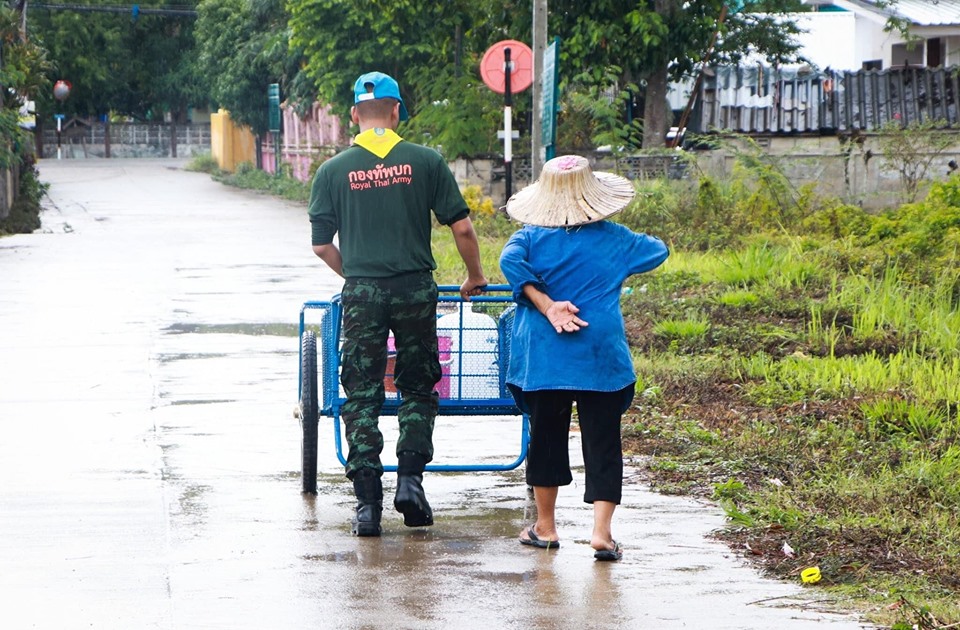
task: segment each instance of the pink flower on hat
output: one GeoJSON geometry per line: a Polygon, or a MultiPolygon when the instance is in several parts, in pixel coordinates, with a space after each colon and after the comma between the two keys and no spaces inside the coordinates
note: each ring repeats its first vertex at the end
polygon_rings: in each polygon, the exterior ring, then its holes
{"type": "Polygon", "coordinates": [[[580,164],[580,159],[576,156],[564,156],[557,159],[554,166],[559,170],[571,170],[578,167],[580,164]]]}

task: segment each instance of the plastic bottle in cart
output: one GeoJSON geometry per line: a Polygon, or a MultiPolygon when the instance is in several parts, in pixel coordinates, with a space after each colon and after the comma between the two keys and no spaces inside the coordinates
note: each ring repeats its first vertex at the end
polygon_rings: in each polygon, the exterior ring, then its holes
{"type": "Polygon", "coordinates": [[[472,311],[472,306],[469,302],[459,303],[460,309],[456,312],[441,316],[437,322],[438,337],[450,337],[449,365],[449,399],[494,399],[499,397],[499,379],[497,355],[498,351],[498,330],[495,320],[490,316],[472,311]]]}

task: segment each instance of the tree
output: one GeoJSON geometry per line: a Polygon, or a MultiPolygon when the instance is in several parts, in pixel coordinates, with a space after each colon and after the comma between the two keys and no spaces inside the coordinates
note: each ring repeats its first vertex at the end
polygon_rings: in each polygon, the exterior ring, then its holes
{"type": "Polygon", "coordinates": [[[45,51],[34,43],[22,38],[20,30],[20,14],[5,5],[0,5],[0,85],[0,168],[9,168],[20,162],[28,151],[29,138],[26,131],[20,125],[20,111],[26,101],[35,99],[40,92],[49,86],[45,73],[49,68],[45,51]]]}
{"type": "Polygon", "coordinates": [[[130,56],[122,52],[121,39],[126,17],[104,14],[92,14],[68,11],[61,12],[34,10],[30,12],[30,38],[47,49],[52,66],[49,78],[53,81],[61,79],[69,81],[72,86],[70,98],[62,103],[56,103],[50,94],[41,94],[37,103],[38,117],[46,118],[55,113],[85,116],[108,111],[123,82],[118,79],[124,75],[124,65],[130,56]]]}
{"type": "Polygon", "coordinates": [[[185,123],[187,116],[187,108],[191,105],[206,105],[209,97],[206,77],[200,73],[195,60],[195,18],[172,16],[142,16],[132,27],[124,31],[121,41],[126,50],[134,52],[137,63],[130,64],[127,70],[128,81],[124,95],[126,100],[112,108],[124,112],[136,112],[137,117],[146,116],[159,119],[164,112],[168,112],[174,122],[185,123]]]}
{"type": "Polygon", "coordinates": [[[158,119],[169,110],[175,119],[184,117],[188,104],[206,104],[206,91],[202,77],[196,73],[192,60],[194,55],[193,16],[180,11],[157,14],[144,14],[141,9],[164,9],[166,3],[161,0],[147,0],[135,6],[139,12],[118,13],[97,4],[75,4],[34,9],[30,13],[30,37],[47,49],[53,68],[49,76],[50,80],[65,79],[73,85],[70,97],[62,103],[55,103],[48,93],[38,101],[38,116],[49,116],[54,113],[83,116],[102,115],[113,113],[138,119],[158,119]]]}
{"type": "MultiPolygon", "coordinates": [[[[335,112],[346,118],[353,103],[352,90],[355,78],[366,71],[379,70],[388,73],[398,80],[404,100],[414,119],[403,131],[407,137],[441,148],[450,157],[488,152],[496,145],[496,128],[501,117],[502,98],[491,92],[480,80],[478,66],[483,53],[492,44],[503,39],[529,40],[529,6],[504,0],[483,2],[456,0],[429,3],[412,0],[289,0],[291,41],[304,51],[307,73],[316,87],[319,101],[331,104],[335,112]]],[[[515,99],[515,110],[520,119],[529,107],[528,92],[515,99]]]]}
{"type": "Polygon", "coordinates": [[[264,135],[268,130],[267,92],[270,83],[280,83],[282,92],[292,101],[309,103],[312,99],[312,91],[300,71],[302,56],[297,48],[289,44],[288,18],[281,0],[203,0],[198,7],[197,39],[199,52],[197,64],[210,82],[210,93],[212,100],[229,111],[234,120],[251,128],[256,135],[264,135]]]}
{"type": "MultiPolygon", "coordinates": [[[[376,68],[397,77],[413,120],[403,132],[429,144],[440,145],[449,156],[486,152],[493,148],[500,102],[479,80],[478,62],[484,51],[495,42],[507,38],[530,41],[531,23],[530,3],[511,0],[420,2],[413,0],[289,0],[291,42],[303,50],[307,74],[316,86],[319,100],[330,104],[345,118],[352,103],[352,82],[357,75],[376,68]]],[[[787,36],[798,29],[781,14],[801,7],[801,0],[771,0],[748,3],[752,14],[735,13],[719,23],[723,0],[590,0],[550,0],[549,33],[561,37],[561,83],[568,87],[575,76],[578,93],[610,93],[611,103],[643,99],[643,146],[661,146],[671,120],[665,97],[670,80],[693,75],[716,33],[717,44],[713,59],[721,63],[736,62],[750,53],[760,53],[774,64],[791,60],[797,48],[787,36]],[[615,84],[608,83],[609,68],[621,68],[615,84]],[[639,89],[624,91],[633,83],[639,89]]],[[[528,91],[515,99],[516,127],[523,128],[530,101],[528,91]]],[[[633,141],[635,123],[628,120],[617,133],[633,141]]],[[[612,130],[607,120],[601,125],[612,130]]]]}
{"type": "Polygon", "coordinates": [[[643,147],[661,147],[671,118],[666,99],[669,81],[693,76],[716,34],[716,46],[711,59],[715,63],[737,63],[751,53],[762,55],[775,65],[795,59],[797,46],[789,36],[798,32],[796,25],[782,17],[784,12],[800,9],[800,0],[785,0],[747,3],[751,13],[731,13],[721,24],[719,20],[725,0],[700,0],[693,2],[678,0],[595,0],[585,3],[574,0],[551,0],[550,31],[562,36],[561,71],[564,76],[572,76],[586,69],[598,82],[608,67],[617,66],[622,68],[621,84],[636,83],[644,88],[643,147]]]}

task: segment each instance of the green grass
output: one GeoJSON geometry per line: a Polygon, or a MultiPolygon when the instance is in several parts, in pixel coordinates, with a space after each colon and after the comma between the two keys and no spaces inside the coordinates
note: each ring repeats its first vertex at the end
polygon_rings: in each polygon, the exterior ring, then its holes
{"type": "Polygon", "coordinates": [[[240,188],[259,191],[278,197],[293,201],[305,202],[309,200],[310,184],[296,179],[284,172],[274,175],[255,168],[248,163],[240,163],[235,173],[229,173],[217,172],[214,177],[226,184],[240,188]]]}
{"type": "Polygon", "coordinates": [[[190,161],[186,164],[185,169],[189,171],[206,173],[211,174],[216,174],[220,172],[219,165],[216,159],[209,153],[203,153],[192,157],[190,161]]]}
{"type": "Polygon", "coordinates": [[[747,290],[731,290],[723,293],[716,298],[718,303],[727,306],[735,308],[745,308],[757,305],[761,299],[754,292],[747,290]]]}
{"type": "MultiPolygon", "coordinates": [[[[452,233],[449,228],[437,226],[433,231],[432,241],[434,256],[437,263],[437,269],[434,276],[439,284],[460,285],[466,278],[466,268],[456,248],[452,233]]],[[[487,280],[492,284],[502,284],[506,281],[499,268],[499,255],[506,238],[499,236],[489,236],[479,232],[478,237],[480,244],[481,262],[487,280]]]]}
{"type": "Polygon", "coordinates": [[[661,321],[656,323],[653,328],[654,334],[664,337],[672,341],[691,341],[705,337],[709,329],[710,325],[708,321],[701,317],[693,317],[684,319],[670,319],[661,321]]]}

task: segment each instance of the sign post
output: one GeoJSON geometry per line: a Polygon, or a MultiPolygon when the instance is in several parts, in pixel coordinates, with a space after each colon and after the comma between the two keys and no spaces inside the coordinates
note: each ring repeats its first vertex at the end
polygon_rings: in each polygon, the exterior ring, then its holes
{"type": "Polygon", "coordinates": [[[495,92],[504,94],[504,128],[502,132],[504,143],[504,163],[506,200],[512,195],[512,142],[514,138],[512,127],[512,95],[516,92],[522,92],[532,84],[533,76],[533,55],[531,49],[521,42],[514,40],[504,40],[490,47],[486,52],[481,62],[481,75],[486,85],[495,92]]]}
{"type": "MultiPolygon", "coordinates": [[[[53,94],[55,99],[61,103],[69,97],[72,87],[71,82],[64,80],[58,80],[53,87],[53,94]]],[[[54,115],[57,121],[57,158],[59,161],[62,157],[61,135],[62,127],[62,121],[65,116],[59,113],[54,115]]]]}
{"type": "Polygon", "coordinates": [[[541,140],[545,150],[545,159],[549,160],[556,156],[556,125],[558,96],[559,70],[559,58],[560,38],[556,37],[544,52],[543,63],[543,73],[541,78],[542,114],[541,140]]]}
{"type": "Polygon", "coordinates": [[[280,136],[281,126],[280,103],[280,92],[278,83],[271,83],[268,87],[268,126],[274,141],[274,159],[275,165],[274,176],[280,176],[280,136]]]}
{"type": "Polygon", "coordinates": [[[59,161],[62,157],[61,138],[62,125],[62,121],[65,117],[64,114],[58,114],[53,115],[56,119],[57,123],[57,158],[59,161]]]}
{"type": "Polygon", "coordinates": [[[507,47],[503,49],[504,61],[504,83],[505,87],[504,96],[504,158],[505,180],[505,196],[508,200],[512,194],[512,103],[511,76],[513,69],[513,65],[511,61],[511,48],[507,47]]]}

